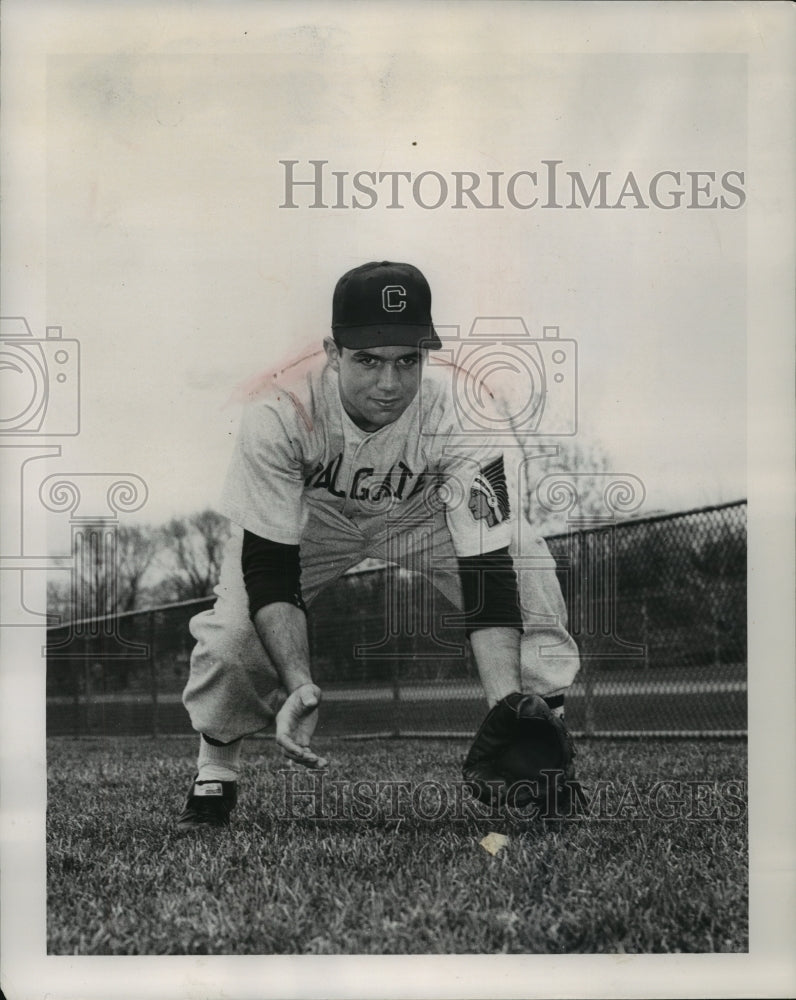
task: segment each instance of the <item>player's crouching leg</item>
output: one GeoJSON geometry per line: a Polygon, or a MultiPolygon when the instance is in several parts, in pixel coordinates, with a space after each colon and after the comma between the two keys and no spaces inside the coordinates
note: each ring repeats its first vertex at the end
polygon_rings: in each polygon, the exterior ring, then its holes
{"type": "Polygon", "coordinates": [[[237,781],[242,745],[242,739],[225,745],[202,734],[200,738],[198,769],[193,779],[182,810],[177,820],[177,831],[185,832],[200,829],[225,827],[229,825],[231,813],[237,802],[237,781]]]}
{"type": "Polygon", "coordinates": [[[277,677],[251,624],[244,615],[231,613],[229,603],[220,598],[215,608],[195,616],[190,623],[190,630],[197,642],[192,652],[190,675],[182,698],[193,726],[201,734],[196,770],[176,825],[179,832],[224,828],[229,825],[230,815],[238,800],[238,781],[244,735],[258,732],[271,724],[283,697],[277,677]]]}
{"type": "Polygon", "coordinates": [[[543,764],[548,773],[539,777],[539,794],[533,805],[542,818],[570,817],[577,813],[582,791],[575,775],[575,748],[564,717],[565,694],[570,688],[581,666],[577,644],[567,630],[567,609],[556,573],[556,564],[544,539],[527,531],[522,544],[523,558],[516,561],[524,627],[520,643],[521,687],[523,695],[535,698],[536,711],[527,702],[519,713],[518,726],[521,733],[518,753],[514,763],[523,759],[539,772],[543,764]]]}

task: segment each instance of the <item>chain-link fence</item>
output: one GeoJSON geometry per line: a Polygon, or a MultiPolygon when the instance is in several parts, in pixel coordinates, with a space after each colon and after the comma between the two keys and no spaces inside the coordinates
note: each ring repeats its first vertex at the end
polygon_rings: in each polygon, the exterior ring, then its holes
{"type": "MultiPolygon", "coordinates": [[[[746,730],[746,503],[738,502],[684,513],[571,530],[548,539],[569,610],[569,628],[581,651],[582,667],[567,697],[566,717],[573,731],[593,735],[743,735],[746,730]]],[[[340,735],[470,735],[486,710],[477,674],[462,628],[449,622],[456,609],[435,594],[433,622],[428,623],[428,596],[412,575],[392,565],[350,573],[316,599],[309,617],[314,676],[325,692],[320,733],[340,735]]],[[[179,697],[187,676],[192,639],[187,628],[191,616],[212,606],[211,598],[48,629],[48,733],[61,734],[191,733],[190,724],[179,697]]]]}

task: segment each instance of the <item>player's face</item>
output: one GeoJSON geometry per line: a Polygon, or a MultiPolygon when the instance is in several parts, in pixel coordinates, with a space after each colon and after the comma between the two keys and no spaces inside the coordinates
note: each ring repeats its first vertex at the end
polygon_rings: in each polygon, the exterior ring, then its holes
{"type": "Polygon", "coordinates": [[[403,414],[418,392],[422,366],[422,351],[416,348],[402,347],[380,347],[357,350],[338,348],[330,338],[324,342],[330,365],[338,372],[341,400],[346,411],[355,424],[367,432],[372,432],[395,421],[403,414]]]}

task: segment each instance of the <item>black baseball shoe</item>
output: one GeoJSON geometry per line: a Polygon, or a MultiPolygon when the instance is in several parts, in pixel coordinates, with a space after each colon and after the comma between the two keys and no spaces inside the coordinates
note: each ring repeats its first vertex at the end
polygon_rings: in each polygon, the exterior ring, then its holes
{"type": "Polygon", "coordinates": [[[237,785],[235,781],[199,780],[197,775],[192,782],[183,810],[177,820],[177,831],[187,831],[202,828],[219,828],[228,826],[230,822],[230,814],[237,801],[237,785]]]}

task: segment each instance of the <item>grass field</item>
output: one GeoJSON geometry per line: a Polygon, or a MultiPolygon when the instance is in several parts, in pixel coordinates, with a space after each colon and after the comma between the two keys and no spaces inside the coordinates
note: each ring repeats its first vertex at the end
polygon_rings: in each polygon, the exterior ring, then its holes
{"type": "MultiPolygon", "coordinates": [[[[306,797],[289,809],[287,782],[299,781],[304,789],[311,775],[286,776],[272,741],[252,740],[247,745],[240,800],[230,830],[184,837],[172,830],[192,773],[196,746],[193,738],[54,738],[48,743],[48,951],[52,954],[278,954],[737,952],[747,950],[747,823],[734,785],[734,801],[722,797],[726,782],[746,782],[746,745],[739,741],[579,741],[578,769],[589,795],[603,779],[615,779],[621,794],[607,796],[591,816],[555,823],[461,814],[454,807],[432,819],[433,805],[420,813],[381,797],[358,819],[345,796],[317,817],[303,815],[314,803],[306,797]],[[509,836],[505,848],[494,857],[478,843],[490,831],[509,836]],[[659,781],[673,782],[656,801],[651,793],[659,781]]],[[[454,783],[465,748],[464,741],[426,740],[344,742],[330,739],[319,744],[333,759],[329,780],[408,781],[414,790],[429,780],[454,783]]]]}

